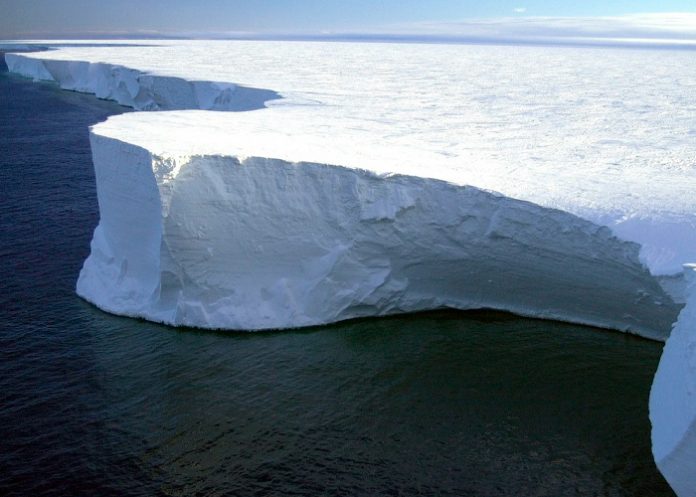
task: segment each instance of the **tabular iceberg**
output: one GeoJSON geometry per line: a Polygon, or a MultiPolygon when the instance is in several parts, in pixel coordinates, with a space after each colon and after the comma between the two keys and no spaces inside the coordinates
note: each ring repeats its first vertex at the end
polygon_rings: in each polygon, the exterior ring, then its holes
{"type": "MultiPolygon", "coordinates": [[[[215,328],[260,329],[305,326],[364,316],[446,307],[465,309],[487,307],[629,331],[663,340],[678,311],[679,289],[667,295],[641,263],[648,262],[657,275],[665,272],[684,251],[685,243],[665,245],[655,234],[654,206],[639,215],[611,199],[603,212],[595,196],[593,213],[579,203],[569,210],[585,212],[588,222],[570,214],[464,186],[497,184],[510,191],[512,185],[537,181],[533,173],[504,177],[517,168],[475,168],[431,150],[431,139],[411,147],[387,138],[391,129],[374,122],[357,128],[351,124],[364,115],[347,116],[333,126],[326,124],[337,117],[330,105],[305,105],[296,92],[287,104],[235,115],[182,112],[135,114],[113,118],[91,130],[101,216],[89,257],[78,280],[78,293],[106,310],[168,323],[215,328]],[[591,220],[599,218],[629,240],[649,240],[643,247],[618,240],[591,220]],[[279,181],[288,181],[293,190],[278,189],[279,181]]],[[[227,110],[258,109],[279,93],[249,87],[239,94],[239,86],[150,73],[98,60],[76,61],[61,51],[38,54],[7,54],[9,69],[33,78],[57,81],[63,88],[89,92],[143,110],[195,108],[227,110]]],[[[575,189],[578,176],[557,177],[559,185],[575,189]]],[[[544,203],[568,207],[568,192],[561,199],[544,203]]],[[[678,225],[689,225],[689,219],[676,217],[678,225]]]]}
{"type": "MultiPolygon", "coordinates": [[[[696,184],[696,142],[692,138],[696,123],[690,97],[696,76],[688,51],[603,50],[599,58],[596,49],[449,45],[187,41],[140,42],[138,46],[72,46],[34,54],[8,55],[10,68],[32,78],[56,80],[66,88],[89,91],[139,109],[270,109],[253,126],[268,139],[254,154],[303,161],[326,163],[434,178],[496,191],[506,196],[564,210],[611,229],[619,238],[640,243],[640,260],[657,276],[681,275],[681,264],[696,260],[696,216],[691,198],[696,184]],[[323,144],[308,150],[306,135],[323,144]]],[[[191,123],[181,141],[203,140],[209,121],[233,129],[248,124],[210,114],[191,123]]],[[[238,148],[223,153],[243,153],[238,148]]]]}

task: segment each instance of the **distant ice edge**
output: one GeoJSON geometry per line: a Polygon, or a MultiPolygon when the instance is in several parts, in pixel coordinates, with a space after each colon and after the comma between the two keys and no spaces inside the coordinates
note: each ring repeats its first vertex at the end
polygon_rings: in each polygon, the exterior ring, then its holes
{"type": "Polygon", "coordinates": [[[25,54],[7,53],[5,58],[9,71],[39,81],[55,81],[63,89],[93,94],[100,98],[110,100],[137,110],[176,110],[193,109],[231,111],[245,111],[263,108],[267,101],[282,98],[279,94],[272,90],[252,88],[224,82],[200,81],[189,81],[182,78],[148,74],[122,66],[105,63],[92,63],[84,61],[70,61],[43,59],[25,54]]]}
{"type": "Polygon", "coordinates": [[[245,330],[278,329],[324,324],[352,318],[444,308],[466,309],[487,308],[626,331],[657,340],[664,340],[679,308],[638,260],[639,245],[617,239],[610,230],[575,216],[474,188],[409,176],[381,176],[366,171],[313,163],[294,163],[262,157],[202,156],[171,158],[158,157],[140,147],[98,134],[99,124],[92,129],[91,140],[101,218],[77,284],[78,294],[106,311],[174,325],[245,330]]]}

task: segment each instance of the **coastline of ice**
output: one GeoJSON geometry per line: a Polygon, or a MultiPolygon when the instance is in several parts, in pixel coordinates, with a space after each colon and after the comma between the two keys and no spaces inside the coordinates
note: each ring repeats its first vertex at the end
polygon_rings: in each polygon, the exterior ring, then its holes
{"type": "Polygon", "coordinates": [[[23,54],[9,53],[4,57],[10,71],[38,81],[53,81],[59,84],[62,89],[93,94],[99,98],[112,100],[122,105],[145,111],[162,110],[195,109],[226,111],[245,111],[263,108],[266,101],[281,98],[275,91],[240,86],[233,83],[206,81],[192,81],[176,77],[152,75],[122,66],[105,63],[93,63],[82,61],[55,61],[48,59],[39,59],[23,54]]]}
{"type": "MultiPolygon", "coordinates": [[[[5,55],[10,70],[36,80],[56,81],[62,88],[93,93],[142,110],[197,108],[228,110],[258,109],[244,113],[169,112],[165,114],[129,114],[127,122],[111,127],[108,122],[94,129],[118,129],[118,139],[163,156],[183,158],[198,155],[222,155],[235,158],[264,157],[285,161],[333,164],[383,175],[398,174],[482,188],[580,216],[600,226],[608,226],[619,239],[640,243],[640,258],[675,302],[684,302],[681,263],[689,260],[696,245],[696,218],[689,210],[688,193],[696,182],[693,170],[685,167],[658,179],[641,164],[632,164],[631,169],[597,171],[597,167],[585,164],[575,170],[550,166],[534,167],[534,160],[523,168],[483,155],[481,137],[476,137],[477,147],[444,152],[442,142],[433,143],[433,133],[444,129],[427,121],[417,133],[399,131],[398,121],[368,118],[366,113],[347,108],[345,98],[327,94],[327,84],[336,84],[335,92],[347,91],[335,76],[319,71],[325,79],[312,91],[298,91],[285,86],[282,94],[231,83],[236,66],[226,76],[229,83],[193,80],[203,69],[194,65],[188,80],[161,61],[162,56],[182,47],[174,43],[151,46],[69,47],[42,53],[5,55]],[[137,70],[119,64],[136,53],[131,50],[150,50],[149,56],[132,59],[137,70]],[[641,191],[650,195],[636,196],[641,191]]],[[[253,64],[240,72],[244,81],[262,82],[265,76],[249,72],[260,68],[253,64]]],[[[279,81],[279,86],[301,84],[296,78],[279,81]]],[[[276,82],[279,74],[265,64],[272,76],[266,82],[276,82]]],[[[381,112],[398,114],[397,102],[381,112]]],[[[241,42],[223,44],[226,52],[241,42]]],[[[203,326],[222,326],[202,321],[203,326]]],[[[399,82],[410,92],[412,86],[399,82]]],[[[647,335],[666,336],[652,331],[647,335]]],[[[626,328],[625,323],[611,326],[626,328]]],[[[271,42],[274,51],[280,45],[271,42]]],[[[516,312],[530,314],[530,309],[516,312]]]]}
{"type": "Polygon", "coordinates": [[[140,109],[203,108],[235,110],[233,87],[273,88],[283,100],[256,99],[251,113],[232,114],[191,111],[123,115],[93,127],[91,136],[102,217],[78,283],[78,293],[107,311],[170,323],[217,328],[265,329],[318,324],[347,318],[443,307],[487,307],[634,332],[650,338],[665,339],[680,307],[674,301],[686,301],[661,361],[651,393],[650,412],[655,462],[680,497],[694,495],[695,438],[694,283],[684,286],[680,266],[696,261],[696,219],[692,197],[696,183],[694,95],[696,73],[687,53],[603,52],[602,59],[582,48],[553,53],[533,47],[410,47],[407,61],[396,46],[315,45],[262,42],[187,42],[192,64],[176,65],[183,41],[142,48],[69,48],[41,54],[8,56],[9,69],[32,78],[54,80],[66,88],[90,92],[140,109]]]}

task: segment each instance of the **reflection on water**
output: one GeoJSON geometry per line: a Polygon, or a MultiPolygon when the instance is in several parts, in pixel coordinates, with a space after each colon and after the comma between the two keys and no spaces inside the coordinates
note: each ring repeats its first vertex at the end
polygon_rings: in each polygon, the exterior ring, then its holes
{"type": "Polygon", "coordinates": [[[647,398],[662,345],[614,333],[487,312],[440,312],[393,318],[356,321],[302,331],[238,334],[178,330],[104,314],[74,296],[73,286],[98,216],[85,127],[123,108],[0,73],[0,160],[3,194],[0,306],[0,495],[371,495],[562,496],[567,495],[672,496],[650,458],[647,398]]]}

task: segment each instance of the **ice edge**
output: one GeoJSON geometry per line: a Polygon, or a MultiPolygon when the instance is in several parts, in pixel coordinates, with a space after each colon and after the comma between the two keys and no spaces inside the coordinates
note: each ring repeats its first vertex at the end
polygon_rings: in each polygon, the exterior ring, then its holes
{"type": "MultiPolygon", "coordinates": [[[[179,78],[151,75],[116,65],[101,63],[51,61],[15,54],[6,54],[5,58],[10,71],[38,80],[56,81],[62,88],[89,93],[141,110],[207,109],[212,110],[250,110],[262,108],[268,100],[281,97],[275,91],[246,88],[228,83],[194,82],[179,78]]],[[[696,290],[692,282],[687,293],[687,305],[680,314],[672,338],[668,341],[651,391],[650,416],[653,427],[653,450],[659,468],[680,497],[696,495],[692,479],[696,444],[694,440],[696,412],[693,408],[696,347],[693,327],[696,290]],[[660,402],[666,391],[677,404],[676,410],[669,409],[660,402]],[[665,419],[665,414],[673,413],[682,419],[665,419]],[[675,376],[669,373],[675,368],[685,375],[675,376]]],[[[164,315],[149,315],[142,310],[128,310],[96,297],[85,283],[85,274],[89,267],[98,268],[98,264],[91,262],[105,246],[101,220],[92,243],[92,253],[86,262],[78,283],[78,293],[103,309],[113,313],[141,317],[171,324],[196,324],[184,318],[180,323],[164,315]]],[[[557,319],[635,332],[629,327],[612,323],[606,326],[600,321],[539,310],[528,312],[523,307],[507,306],[492,306],[524,315],[557,319]]],[[[155,216],[151,218],[159,228],[154,230],[155,238],[159,243],[159,249],[151,250],[150,256],[171,256],[168,245],[163,239],[169,214],[164,203],[160,203],[155,216]]],[[[659,329],[636,333],[649,338],[662,339],[667,335],[669,326],[663,322],[659,329]]],[[[250,158],[242,160],[232,157],[221,158],[199,157],[203,163],[225,159],[240,165],[270,159],[250,158]]],[[[173,187],[159,176],[155,183],[154,198],[160,198],[164,189],[173,187]]],[[[128,268],[122,264],[116,274],[104,274],[99,276],[117,277],[117,281],[124,282],[128,268]]],[[[150,171],[155,175],[154,164],[159,160],[144,149],[140,149],[150,161],[150,171]]],[[[111,270],[114,257],[107,253],[108,263],[101,268],[111,270]]],[[[675,313],[678,308],[669,298],[668,314],[675,313]]],[[[150,298],[162,291],[162,282],[158,281],[150,298]]],[[[92,130],[91,137],[93,141],[98,139],[98,131],[92,130]]],[[[106,139],[127,147],[135,147],[117,140],[106,139]]],[[[389,313],[398,307],[387,308],[380,315],[389,313]]],[[[688,266],[685,271],[692,275],[694,267],[688,266]]],[[[348,319],[353,316],[340,317],[334,316],[333,320],[348,319]]],[[[294,168],[298,165],[279,161],[294,168]]],[[[100,194],[100,212],[104,213],[100,194]]],[[[475,307],[486,307],[481,301],[475,307]]],[[[438,302],[436,307],[449,305],[438,302]]],[[[311,323],[299,322],[300,327],[311,323]]],[[[643,266],[638,264],[642,271],[647,272],[643,266]]],[[[95,157],[95,170],[99,167],[95,157]]],[[[393,222],[397,218],[386,216],[393,222]]],[[[648,275],[648,280],[657,281],[648,275]]],[[[383,286],[385,280],[375,288],[383,286]]]]}
{"type": "Polygon", "coordinates": [[[219,329],[275,329],[317,325],[359,317],[421,311],[438,308],[506,310],[521,315],[566,321],[634,333],[647,338],[663,340],[679,309],[638,260],[639,245],[617,239],[609,229],[564,212],[471,187],[406,175],[383,176],[368,171],[308,162],[295,163],[273,158],[221,156],[161,157],[144,148],[99,133],[100,124],[90,131],[101,218],[77,286],[80,295],[108,311],[170,324],[219,329]]]}
{"type": "Polygon", "coordinates": [[[144,111],[196,109],[222,111],[248,111],[264,108],[267,101],[283,98],[277,92],[270,90],[243,86],[225,82],[201,81],[190,81],[183,78],[149,74],[122,66],[98,62],[52,60],[18,53],[6,53],[5,58],[9,71],[37,81],[52,81],[58,83],[62,89],[93,94],[99,98],[114,101],[125,106],[144,111]]]}
{"type": "Polygon", "coordinates": [[[664,348],[650,393],[649,411],[652,428],[652,447],[654,458],[659,469],[679,497],[696,497],[696,482],[693,477],[696,473],[696,329],[693,325],[696,321],[696,264],[684,264],[684,270],[688,287],[688,299],[664,348]]]}
{"type": "MultiPolygon", "coordinates": [[[[63,89],[94,94],[99,98],[108,99],[139,110],[165,110],[192,109],[237,111],[263,108],[268,100],[282,97],[272,90],[248,88],[229,83],[202,81],[189,81],[182,78],[149,74],[122,66],[99,62],[70,61],[43,59],[35,54],[6,53],[5,58],[10,71],[32,79],[57,82],[63,89]]],[[[557,312],[547,309],[536,309],[513,305],[499,306],[478,300],[478,304],[454,305],[455,308],[475,308],[488,307],[510,311],[521,315],[566,321],[634,333],[651,339],[666,340],[668,326],[661,329],[643,326],[633,318],[632,313],[623,313],[628,319],[589,318],[578,313],[557,312]]],[[[661,290],[653,288],[634,301],[646,302],[645,295],[650,295],[659,310],[658,314],[675,315],[679,306],[661,290]]],[[[352,317],[335,317],[331,320],[315,320],[305,323],[288,322],[272,325],[277,328],[322,324],[352,317]]],[[[169,324],[181,324],[177,320],[153,316],[148,317],[138,313],[125,312],[125,314],[142,317],[169,324]]],[[[98,167],[94,144],[98,131],[98,124],[91,131],[95,171],[98,167]]],[[[118,307],[101,302],[98,306],[113,313],[124,314],[118,307]]],[[[95,303],[84,291],[80,292],[78,282],[78,294],[95,303]]],[[[202,327],[230,327],[204,323],[202,327]]],[[[100,211],[104,216],[104,208],[100,197],[100,211]]],[[[251,326],[247,323],[247,328],[260,329],[265,327],[251,326]]],[[[660,279],[651,277],[651,285],[660,279]]],[[[186,322],[190,326],[197,326],[196,322],[186,322]]],[[[434,184],[438,181],[419,179],[434,184]]],[[[99,226],[95,232],[95,240],[99,234],[99,226]]],[[[437,307],[448,307],[441,302],[437,307]]],[[[97,175],[98,191],[100,181],[97,175]]],[[[550,212],[556,209],[545,209],[550,212]]],[[[386,312],[376,312],[380,315],[386,312]]]]}

